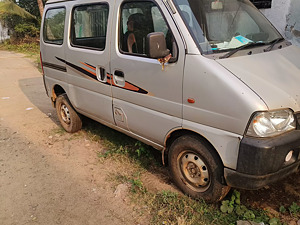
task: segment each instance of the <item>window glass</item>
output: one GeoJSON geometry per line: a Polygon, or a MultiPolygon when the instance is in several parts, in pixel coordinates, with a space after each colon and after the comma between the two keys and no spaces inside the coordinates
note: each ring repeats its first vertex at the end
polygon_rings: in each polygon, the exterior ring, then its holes
{"type": "Polygon", "coordinates": [[[54,9],[49,9],[46,13],[44,23],[43,33],[44,41],[48,43],[58,44],[62,44],[63,42],[64,33],[65,15],[65,8],[56,8],[54,9]]]}
{"type": "Polygon", "coordinates": [[[107,28],[109,8],[107,4],[99,4],[95,5],[89,5],[79,6],[74,9],[72,17],[71,42],[73,46],[83,47],[94,48],[102,50],[105,48],[107,28]]]}
{"type": "Polygon", "coordinates": [[[154,6],[156,7],[152,7],[151,10],[153,20],[154,32],[163,32],[165,36],[166,36],[169,30],[167,25],[158,8],[158,7],[154,6]]]}
{"type": "Polygon", "coordinates": [[[178,9],[193,38],[204,54],[209,54],[233,50],[249,43],[266,44],[272,43],[275,40],[281,38],[281,36],[278,32],[262,14],[247,0],[220,0],[216,1],[208,0],[174,0],[174,4],[178,9]]]}
{"type": "Polygon", "coordinates": [[[174,56],[173,52],[176,47],[175,40],[161,12],[157,6],[152,2],[128,2],[122,5],[121,17],[120,38],[119,45],[120,43],[120,49],[124,52],[143,55],[144,56],[148,56],[147,43],[147,34],[154,32],[163,32],[166,40],[167,47],[170,51],[173,56],[174,56]]]}

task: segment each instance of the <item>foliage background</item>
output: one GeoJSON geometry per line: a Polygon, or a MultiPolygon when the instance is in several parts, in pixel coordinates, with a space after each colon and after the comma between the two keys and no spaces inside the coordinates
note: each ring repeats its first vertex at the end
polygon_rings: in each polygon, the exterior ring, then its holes
{"type": "Polygon", "coordinates": [[[27,42],[33,41],[37,41],[39,35],[40,23],[41,19],[39,13],[37,2],[34,0],[21,0],[16,3],[11,0],[6,0],[1,2],[0,3],[0,20],[5,27],[9,28],[10,31],[9,35],[11,36],[11,42],[20,42],[24,41],[27,42]],[[29,13],[32,12],[33,14],[29,13]]]}

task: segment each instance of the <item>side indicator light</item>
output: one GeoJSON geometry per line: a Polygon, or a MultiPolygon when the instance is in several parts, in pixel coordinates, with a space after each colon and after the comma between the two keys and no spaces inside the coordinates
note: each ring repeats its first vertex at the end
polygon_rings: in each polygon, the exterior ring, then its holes
{"type": "Polygon", "coordinates": [[[192,104],[196,102],[195,101],[193,98],[188,98],[188,100],[187,101],[192,104]]]}

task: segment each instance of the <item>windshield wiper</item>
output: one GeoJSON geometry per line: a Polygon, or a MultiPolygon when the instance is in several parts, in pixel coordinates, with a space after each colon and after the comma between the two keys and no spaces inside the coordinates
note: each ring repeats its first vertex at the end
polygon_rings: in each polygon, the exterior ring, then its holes
{"type": "Polygon", "coordinates": [[[265,45],[265,43],[261,42],[250,42],[237,48],[229,52],[224,55],[219,57],[219,59],[222,59],[227,58],[231,56],[237,52],[248,47],[258,46],[263,45],[265,45]]]}
{"type": "Polygon", "coordinates": [[[264,52],[266,52],[271,51],[276,44],[281,41],[285,40],[285,39],[281,37],[276,39],[275,39],[267,44],[271,44],[269,47],[264,50],[264,52]]]}

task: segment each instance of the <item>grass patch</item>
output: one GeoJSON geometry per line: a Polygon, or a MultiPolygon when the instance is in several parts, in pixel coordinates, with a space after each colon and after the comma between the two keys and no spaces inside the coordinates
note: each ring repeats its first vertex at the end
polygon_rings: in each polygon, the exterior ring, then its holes
{"type": "Polygon", "coordinates": [[[294,201],[291,205],[286,208],[287,207],[282,206],[281,205],[279,209],[280,215],[280,216],[284,218],[284,217],[288,216],[293,218],[298,221],[299,220],[300,222],[300,205],[295,202],[294,201]]]}
{"type": "Polygon", "coordinates": [[[30,57],[33,56],[39,55],[40,49],[40,48],[39,44],[35,42],[29,43],[25,43],[13,44],[8,41],[5,42],[0,44],[0,49],[5,50],[17,52],[25,54],[30,57]]]}
{"type": "Polygon", "coordinates": [[[86,133],[88,137],[91,141],[95,141],[101,143],[105,150],[98,152],[98,156],[101,158],[113,157],[117,155],[127,157],[133,162],[145,169],[149,169],[151,167],[157,167],[161,166],[161,159],[160,152],[147,145],[128,136],[87,118],[86,118],[84,122],[85,126],[84,125],[83,129],[86,133]]]}
{"type": "MultiPolygon", "coordinates": [[[[147,190],[142,181],[142,177],[146,171],[152,171],[157,174],[162,167],[161,162],[160,153],[152,148],[138,141],[123,134],[91,120],[87,119],[83,128],[90,140],[99,142],[104,146],[105,150],[98,153],[98,156],[104,160],[108,158],[115,160],[120,158],[129,165],[124,167],[127,171],[119,171],[115,174],[112,174],[112,181],[118,184],[127,183],[130,187],[130,197],[136,204],[140,206],[144,205],[147,210],[141,209],[141,213],[146,213],[151,215],[152,219],[150,224],[162,224],[195,225],[200,224],[235,225],[238,220],[262,222],[266,225],[283,225],[280,219],[269,216],[267,211],[252,208],[242,204],[240,198],[240,193],[234,190],[222,203],[210,204],[206,204],[202,199],[194,200],[185,195],[168,191],[151,192],[147,190]]],[[[294,218],[298,218],[299,209],[297,204],[293,204],[284,212],[293,214],[294,218]]]]}
{"type": "Polygon", "coordinates": [[[57,134],[61,136],[67,133],[60,125],[59,127],[52,129],[50,133],[52,135],[56,135],[57,134]]]}
{"type": "MultiPolygon", "coordinates": [[[[270,219],[263,210],[246,210],[243,215],[239,214],[239,215],[234,211],[230,213],[222,212],[219,208],[220,203],[212,204],[207,204],[201,199],[194,200],[182,194],[173,192],[166,190],[154,193],[149,191],[144,186],[141,180],[143,173],[132,172],[130,175],[123,175],[117,174],[115,177],[115,181],[119,184],[126,183],[130,186],[131,200],[140,206],[145,205],[147,209],[146,213],[150,214],[152,218],[149,224],[155,224],[159,225],[164,224],[193,225],[211,224],[222,225],[234,225],[239,220],[249,220],[244,216],[250,213],[254,215],[256,219],[251,219],[254,221],[264,222],[265,224],[269,224],[270,219]]],[[[274,218],[271,222],[275,220],[274,218]]]]}

